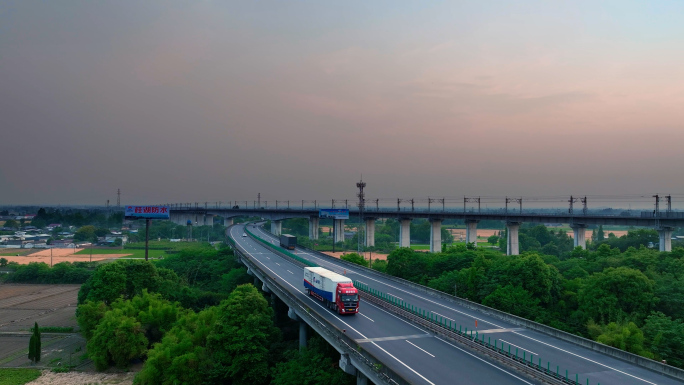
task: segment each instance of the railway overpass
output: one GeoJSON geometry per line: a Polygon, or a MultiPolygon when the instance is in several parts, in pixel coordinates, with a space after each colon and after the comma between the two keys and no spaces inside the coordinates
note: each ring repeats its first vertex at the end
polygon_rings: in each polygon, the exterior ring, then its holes
{"type": "MultiPolygon", "coordinates": [[[[410,247],[410,226],[411,220],[420,218],[429,220],[431,224],[430,239],[430,251],[441,251],[441,222],[446,219],[458,219],[466,221],[466,242],[477,242],[477,224],[483,220],[505,221],[507,230],[507,254],[512,255],[519,255],[518,231],[521,223],[568,223],[573,230],[575,246],[586,248],[585,231],[588,225],[617,225],[655,228],[660,234],[660,251],[671,251],[671,239],[674,228],[684,226],[684,212],[664,211],[642,211],[633,216],[630,212],[619,215],[602,215],[585,211],[580,213],[566,212],[538,212],[511,210],[496,210],[460,211],[448,209],[430,209],[384,208],[380,207],[365,209],[362,215],[366,228],[365,246],[374,246],[375,219],[394,218],[400,222],[399,247],[410,247]]],[[[237,205],[225,208],[215,207],[204,207],[175,204],[171,204],[171,220],[178,224],[213,224],[214,217],[223,217],[228,225],[232,224],[231,218],[241,216],[266,218],[272,221],[272,232],[279,235],[283,219],[296,218],[307,218],[309,222],[309,235],[311,239],[318,239],[319,207],[305,207],[303,202],[301,207],[250,208],[237,205]]],[[[344,220],[338,218],[335,222],[334,242],[344,241],[344,220]]],[[[350,209],[350,216],[358,217],[360,213],[358,209],[350,209]]]]}
{"type": "Polygon", "coordinates": [[[681,384],[684,379],[684,371],[498,311],[406,281],[336,259],[298,246],[292,254],[278,247],[277,237],[258,226],[239,224],[228,227],[227,234],[237,254],[264,291],[273,293],[290,307],[290,317],[300,321],[300,343],[306,343],[307,324],[340,352],[340,367],[348,373],[356,375],[358,384],[366,384],[369,379],[375,383],[400,384],[542,384],[681,384]],[[350,277],[363,292],[360,313],[354,316],[339,316],[305,293],[302,281],[304,263],[318,265],[350,277]]]}

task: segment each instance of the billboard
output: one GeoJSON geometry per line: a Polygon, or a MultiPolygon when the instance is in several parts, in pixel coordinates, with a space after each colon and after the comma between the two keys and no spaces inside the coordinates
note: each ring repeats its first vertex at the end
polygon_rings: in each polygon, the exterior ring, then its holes
{"type": "Polygon", "coordinates": [[[320,209],[319,212],[319,217],[322,218],[345,219],[349,219],[349,210],[347,209],[320,209]]]}
{"type": "Polygon", "coordinates": [[[128,219],[170,219],[170,211],[168,206],[125,206],[125,217],[128,219]]]}

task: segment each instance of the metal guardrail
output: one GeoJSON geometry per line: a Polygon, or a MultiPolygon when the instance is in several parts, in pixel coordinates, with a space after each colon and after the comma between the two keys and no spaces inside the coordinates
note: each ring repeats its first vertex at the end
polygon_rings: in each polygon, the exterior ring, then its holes
{"type": "Polygon", "coordinates": [[[271,290],[301,318],[329,342],[335,343],[337,349],[341,350],[356,362],[364,365],[367,370],[375,374],[377,378],[371,380],[376,383],[380,381],[387,384],[406,385],[413,384],[389,368],[381,360],[358,344],[355,340],[326,320],[280,285],[276,280],[261,269],[244,253],[240,249],[231,238],[227,237],[235,252],[250,269],[260,271],[261,278],[271,290]]]}

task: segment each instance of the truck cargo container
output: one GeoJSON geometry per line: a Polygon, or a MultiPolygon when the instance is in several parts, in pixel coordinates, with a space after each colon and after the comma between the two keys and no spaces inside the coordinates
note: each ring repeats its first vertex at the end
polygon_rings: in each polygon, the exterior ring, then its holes
{"type": "Polygon", "coordinates": [[[296,248],[297,243],[297,239],[295,236],[287,234],[284,234],[280,235],[280,246],[287,249],[292,250],[296,248]]]}
{"type": "Polygon", "coordinates": [[[304,286],[308,294],[323,302],[328,308],[341,314],[354,314],[358,313],[359,305],[359,297],[358,290],[354,287],[351,279],[343,275],[331,271],[321,267],[304,267],[304,286]]]}

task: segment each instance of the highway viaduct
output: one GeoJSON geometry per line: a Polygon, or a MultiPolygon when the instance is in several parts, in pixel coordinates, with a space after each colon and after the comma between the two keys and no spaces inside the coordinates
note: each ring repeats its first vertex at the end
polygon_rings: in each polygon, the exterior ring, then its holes
{"type": "Polygon", "coordinates": [[[669,385],[680,384],[684,377],[684,372],[680,369],[512,315],[363,267],[299,246],[290,252],[279,247],[277,237],[256,225],[241,223],[228,227],[226,234],[238,258],[255,278],[255,285],[285,303],[289,308],[288,316],[300,323],[300,348],[306,345],[308,329],[316,332],[340,353],[340,369],[357,376],[357,385],[367,385],[369,379],[375,384],[461,384],[465,385],[489,383],[507,385],[618,384],[669,385]],[[360,312],[354,316],[339,316],[308,295],[302,284],[303,266],[318,266],[347,275],[362,294],[360,312]]]}
{"type": "MultiPolygon", "coordinates": [[[[483,220],[505,221],[507,230],[507,255],[519,255],[518,233],[521,223],[567,223],[574,231],[574,245],[586,248],[585,229],[591,225],[617,225],[654,228],[658,231],[660,238],[660,251],[671,251],[671,240],[674,227],[684,227],[684,213],[669,211],[642,211],[634,215],[603,215],[584,212],[580,213],[559,213],[498,210],[470,211],[410,209],[380,207],[376,209],[365,209],[362,215],[366,230],[365,245],[369,247],[374,246],[375,221],[379,219],[392,218],[400,221],[399,247],[410,247],[410,224],[413,219],[427,219],[431,222],[430,241],[430,252],[441,251],[441,222],[446,219],[458,219],[466,222],[466,241],[477,243],[477,224],[483,220]]],[[[319,212],[320,207],[304,207],[303,202],[301,207],[251,208],[235,205],[227,208],[194,206],[179,204],[170,204],[170,217],[173,222],[184,226],[189,220],[192,225],[213,225],[214,216],[223,217],[226,225],[232,224],[232,218],[241,216],[262,218],[271,220],[271,233],[280,235],[283,220],[293,218],[307,218],[309,222],[309,238],[318,240],[319,212]]],[[[344,240],[344,219],[336,219],[334,241],[339,242],[344,240]]],[[[350,209],[350,216],[360,216],[359,209],[350,209]]]]}

